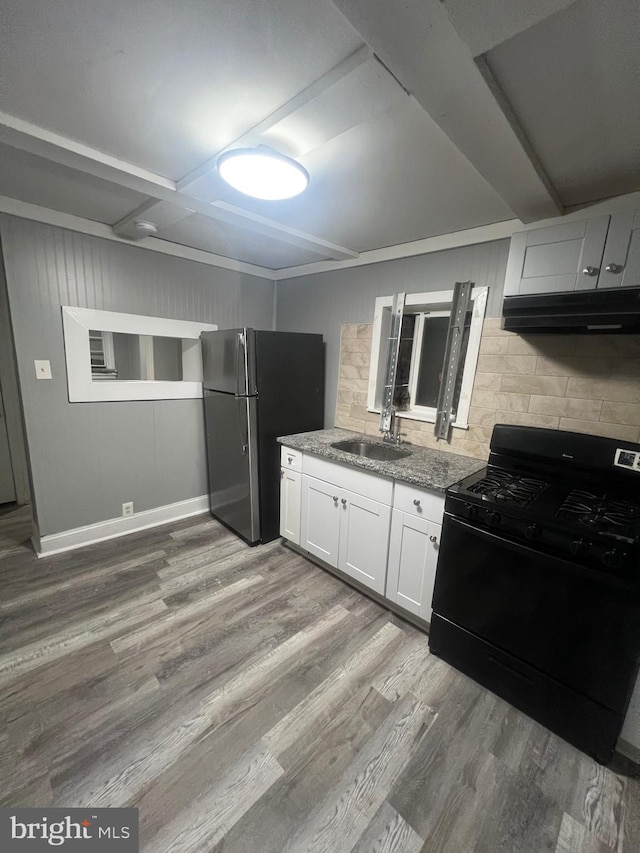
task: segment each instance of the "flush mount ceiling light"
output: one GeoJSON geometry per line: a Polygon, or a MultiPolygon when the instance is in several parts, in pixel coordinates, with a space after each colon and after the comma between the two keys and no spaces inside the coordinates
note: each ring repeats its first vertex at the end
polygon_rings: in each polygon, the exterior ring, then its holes
{"type": "Polygon", "coordinates": [[[280,200],[290,198],[299,194],[307,187],[309,180],[308,172],[296,161],[265,146],[232,150],[224,153],[217,159],[217,168],[223,179],[233,187],[246,195],[265,200],[280,200]]]}

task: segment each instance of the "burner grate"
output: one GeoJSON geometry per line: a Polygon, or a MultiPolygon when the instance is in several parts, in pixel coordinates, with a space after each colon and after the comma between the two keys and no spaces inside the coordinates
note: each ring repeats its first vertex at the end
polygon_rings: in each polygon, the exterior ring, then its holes
{"type": "Polygon", "coordinates": [[[548,484],[544,481],[533,478],[515,475],[502,469],[491,469],[483,479],[475,483],[468,488],[469,492],[480,495],[483,499],[492,500],[503,503],[512,503],[520,507],[527,507],[541,494],[548,484]]]}
{"type": "Polygon", "coordinates": [[[556,517],[574,521],[589,528],[596,534],[607,535],[626,540],[634,543],[640,540],[640,505],[612,498],[605,494],[597,494],[582,490],[572,490],[565,499],[556,513],[556,517]]]}

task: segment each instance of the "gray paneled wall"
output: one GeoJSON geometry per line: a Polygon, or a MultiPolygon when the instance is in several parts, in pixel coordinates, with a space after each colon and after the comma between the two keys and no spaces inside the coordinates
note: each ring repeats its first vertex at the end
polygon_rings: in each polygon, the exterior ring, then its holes
{"type": "Polygon", "coordinates": [[[332,426],[334,422],[340,343],[340,326],[345,323],[372,323],[376,298],[396,291],[423,292],[450,289],[456,281],[472,280],[479,286],[490,286],[487,317],[500,316],[509,240],[502,240],[382,263],[282,281],[277,284],[277,326],[279,330],[323,333],[326,344],[326,374],[325,425],[332,426]]]}
{"type": "Polygon", "coordinates": [[[122,502],[133,501],[136,512],[203,495],[207,492],[201,400],[175,400],[72,404],[68,403],[60,306],[65,305],[215,323],[222,328],[244,325],[273,329],[274,285],[270,281],[83,235],[16,217],[0,216],[0,230],[23,401],[36,513],[41,536],[120,516],[122,502]],[[53,380],[36,380],[33,359],[50,359],[53,380]]]}

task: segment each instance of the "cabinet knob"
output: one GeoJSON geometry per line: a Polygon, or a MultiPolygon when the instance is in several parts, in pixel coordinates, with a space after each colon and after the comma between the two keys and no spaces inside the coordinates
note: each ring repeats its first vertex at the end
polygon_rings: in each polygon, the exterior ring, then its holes
{"type": "Polygon", "coordinates": [[[342,505],[345,506],[346,506],[347,502],[347,500],[346,498],[342,498],[341,501],[342,505]]]}
{"type": "Polygon", "coordinates": [[[287,457],[288,461],[288,464],[291,464],[293,460],[293,457],[289,456],[287,457]]]}
{"type": "Polygon", "coordinates": [[[597,276],[599,271],[599,268],[591,266],[586,266],[582,271],[584,275],[592,277],[597,276]]]}
{"type": "Polygon", "coordinates": [[[414,499],[413,501],[413,505],[417,507],[421,506],[420,505],[420,500],[418,499],[414,499]]]}
{"type": "Polygon", "coordinates": [[[436,543],[437,541],[437,536],[435,535],[431,535],[430,537],[429,535],[429,539],[432,543],[436,543]]]}
{"type": "Polygon", "coordinates": [[[616,274],[621,272],[624,266],[614,263],[610,263],[604,268],[607,272],[616,274]]]}
{"type": "Polygon", "coordinates": [[[333,500],[336,504],[337,503],[339,499],[338,496],[333,496],[333,500]]]}

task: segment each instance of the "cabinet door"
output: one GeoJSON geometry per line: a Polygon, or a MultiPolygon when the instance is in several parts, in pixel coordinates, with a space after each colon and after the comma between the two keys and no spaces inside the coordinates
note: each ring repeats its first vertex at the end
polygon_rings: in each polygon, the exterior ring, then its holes
{"type": "Polygon", "coordinates": [[[612,215],[602,263],[602,269],[598,283],[598,287],[608,288],[637,286],[640,282],[640,210],[618,213],[612,215]]]}
{"type": "Polygon", "coordinates": [[[282,468],[281,473],[280,502],[280,535],[296,544],[300,544],[301,491],[301,479],[302,475],[298,472],[282,468]]]}
{"type": "Polygon", "coordinates": [[[525,295],[593,289],[597,286],[610,219],[608,215],[514,233],[512,237],[505,281],[504,296],[525,295]]]}
{"type": "Polygon", "coordinates": [[[441,526],[410,514],[394,509],[392,519],[386,597],[429,623],[431,619],[431,604],[434,586],[441,526]]]}
{"type": "Polygon", "coordinates": [[[343,489],[340,496],[340,544],[338,568],[361,583],[381,594],[385,592],[388,544],[391,508],[378,502],[343,489]]]}
{"type": "Polygon", "coordinates": [[[300,541],[300,546],[322,560],[335,567],[338,565],[338,549],[340,530],[339,491],[334,486],[306,475],[302,475],[302,507],[300,541]]]}

